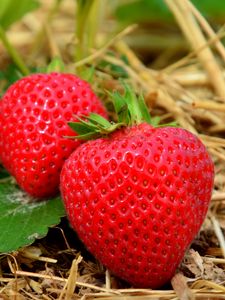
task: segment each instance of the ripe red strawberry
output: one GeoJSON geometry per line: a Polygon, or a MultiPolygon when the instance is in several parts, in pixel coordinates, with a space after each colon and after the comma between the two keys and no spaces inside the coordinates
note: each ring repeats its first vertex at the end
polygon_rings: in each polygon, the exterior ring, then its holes
{"type": "Polygon", "coordinates": [[[64,161],[81,142],[78,140],[65,139],[65,136],[75,135],[66,122],[75,120],[74,115],[81,115],[96,112],[106,117],[106,112],[102,104],[92,90],[88,83],[71,74],[55,73],[47,74],[36,74],[30,75],[21,79],[9,87],[4,96],[1,102],[0,127],[0,159],[5,167],[16,179],[20,187],[30,194],[36,197],[47,197],[55,195],[58,191],[60,172],[64,161]]]}
{"type": "MultiPolygon", "coordinates": [[[[137,287],[158,288],[170,280],[182,259],[187,248],[198,232],[207,212],[213,186],[214,168],[213,163],[205,147],[197,137],[184,129],[171,127],[154,127],[146,122],[139,123],[141,119],[135,107],[137,124],[116,130],[111,135],[87,142],[78,147],[64,164],[61,175],[61,190],[68,216],[72,226],[91,253],[97,258],[113,273],[137,287]]],[[[103,131],[111,131],[111,126],[118,127],[124,123],[110,125],[100,119],[103,131]]],[[[90,115],[87,122],[93,127],[97,122],[96,115],[90,115]]],[[[117,109],[124,115],[119,117],[119,121],[126,119],[130,121],[128,116],[124,114],[124,110],[117,109]]],[[[144,113],[149,121],[145,109],[144,113]]],[[[99,131],[99,125],[95,133],[99,131]]]]}

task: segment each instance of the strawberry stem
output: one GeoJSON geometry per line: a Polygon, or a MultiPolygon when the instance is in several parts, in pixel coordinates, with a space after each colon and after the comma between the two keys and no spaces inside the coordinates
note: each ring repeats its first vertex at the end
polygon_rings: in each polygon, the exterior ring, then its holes
{"type": "Polygon", "coordinates": [[[29,74],[30,72],[23,60],[17,51],[16,48],[13,47],[8,38],[5,31],[1,25],[0,26],[0,38],[3,44],[7,50],[15,64],[16,64],[18,68],[24,76],[29,74]]]}
{"type": "Polygon", "coordinates": [[[78,41],[75,52],[75,61],[78,61],[87,56],[90,49],[94,47],[94,44],[96,40],[96,36],[98,24],[99,20],[98,19],[101,10],[100,7],[101,1],[99,0],[77,0],[77,15],[76,30],[76,34],[78,41]]]}

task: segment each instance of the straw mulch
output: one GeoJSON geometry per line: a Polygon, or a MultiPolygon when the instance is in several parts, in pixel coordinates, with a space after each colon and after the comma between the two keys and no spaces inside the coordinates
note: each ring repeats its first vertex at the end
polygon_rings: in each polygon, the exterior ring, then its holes
{"type": "MultiPolygon", "coordinates": [[[[136,90],[144,93],[146,101],[153,115],[160,115],[163,122],[175,120],[183,127],[197,134],[206,145],[215,163],[215,184],[209,213],[198,236],[193,242],[176,274],[168,285],[160,290],[134,289],[112,276],[88,253],[64,220],[57,228],[51,229],[47,237],[30,246],[13,253],[1,255],[0,276],[0,299],[14,299],[18,300],[31,299],[59,299],[106,299],[115,300],[124,299],[128,300],[139,299],[225,299],[225,241],[224,237],[225,227],[225,84],[225,49],[221,41],[225,33],[223,27],[216,33],[207,21],[188,0],[165,0],[185,38],[182,42],[190,49],[182,59],[167,62],[162,54],[165,63],[163,68],[157,69],[150,68],[139,59],[137,53],[130,45],[128,41],[135,38],[136,26],[130,26],[115,35],[116,24],[113,19],[105,17],[103,30],[99,30],[97,43],[102,46],[95,49],[91,49],[87,57],[74,63],[71,58],[77,41],[74,35],[74,1],[66,0],[58,7],[54,1],[43,1],[41,8],[35,12],[27,15],[22,21],[11,28],[8,35],[13,44],[26,59],[27,65],[43,66],[56,55],[62,57],[68,71],[78,70],[85,65],[94,65],[96,69],[94,87],[107,102],[107,97],[102,90],[120,87],[116,75],[109,66],[117,66],[127,74],[127,80],[136,90]],[[121,57],[126,57],[128,63],[124,61],[121,57]],[[104,66],[99,64],[104,60],[104,66]]],[[[1,59],[0,63],[3,68],[11,61],[5,50],[0,46],[1,59]]],[[[109,12],[105,6],[107,17],[109,12]]]]}

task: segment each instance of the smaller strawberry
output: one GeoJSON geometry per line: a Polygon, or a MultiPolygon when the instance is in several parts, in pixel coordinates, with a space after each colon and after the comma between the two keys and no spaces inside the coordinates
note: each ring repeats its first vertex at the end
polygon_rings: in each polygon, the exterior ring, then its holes
{"type": "Polygon", "coordinates": [[[118,116],[118,124],[112,124],[93,113],[80,123],[69,124],[80,134],[80,138],[91,138],[98,137],[102,132],[103,136],[80,145],[66,161],[61,172],[61,191],[67,213],[71,224],[89,250],[94,255],[113,273],[129,282],[136,287],[158,288],[170,280],[182,259],[187,248],[198,232],[205,218],[209,204],[213,187],[214,169],[213,163],[204,145],[195,135],[184,129],[167,126],[163,127],[153,126],[147,109],[142,99],[137,100],[128,89],[124,98],[117,94],[115,98],[115,105],[118,116]]]}
{"type": "Polygon", "coordinates": [[[0,159],[5,167],[16,179],[19,186],[32,196],[39,197],[50,197],[55,195],[58,191],[60,172],[65,159],[80,145],[81,141],[76,139],[65,139],[65,136],[75,135],[67,123],[70,121],[76,121],[74,115],[86,115],[93,111],[106,117],[106,111],[102,104],[92,90],[89,84],[72,74],[59,73],[54,72],[47,74],[33,74],[23,78],[11,85],[2,98],[0,110],[0,159]]]}

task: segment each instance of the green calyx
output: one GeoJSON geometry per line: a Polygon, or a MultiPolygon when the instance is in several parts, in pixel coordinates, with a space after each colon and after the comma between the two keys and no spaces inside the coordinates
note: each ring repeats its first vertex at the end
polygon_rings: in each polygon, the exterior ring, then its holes
{"type": "Polygon", "coordinates": [[[103,117],[99,115],[94,113],[91,113],[87,116],[83,116],[83,118],[77,117],[78,122],[69,122],[68,124],[78,135],[74,137],[70,136],[66,137],[69,138],[74,138],[78,139],[85,140],[95,139],[101,136],[107,135],[113,132],[117,129],[125,125],[121,123],[112,123],[103,117]]]}
{"type": "Polygon", "coordinates": [[[126,84],[123,84],[125,92],[123,96],[119,92],[115,92],[110,94],[112,99],[113,99],[114,108],[118,118],[118,123],[123,123],[125,127],[126,126],[131,126],[135,124],[139,124],[143,122],[148,122],[146,123],[152,124],[152,122],[150,114],[148,109],[145,103],[143,96],[141,94],[138,98],[136,95],[132,90],[131,87],[126,84]]]}
{"type": "MultiPolygon", "coordinates": [[[[123,95],[116,91],[117,92],[109,93],[112,99],[117,117],[117,122],[110,122],[103,117],[95,113],[91,113],[87,116],[77,117],[78,122],[69,122],[68,124],[77,134],[77,136],[68,138],[75,138],[85,140],[95,139],[102,136],[106,136],[118,129],[122,127],[126,127],[140,124],[145,122],[158,127],[159,118],[151,118],[148,108],[145,103],[144,99],[142,95],[138,97],[136,95],[128,85],[123,83],[123,86],[125,91],[123,95]]],[[[171,122],[170,126],[175,126],[171,122]]]]}

